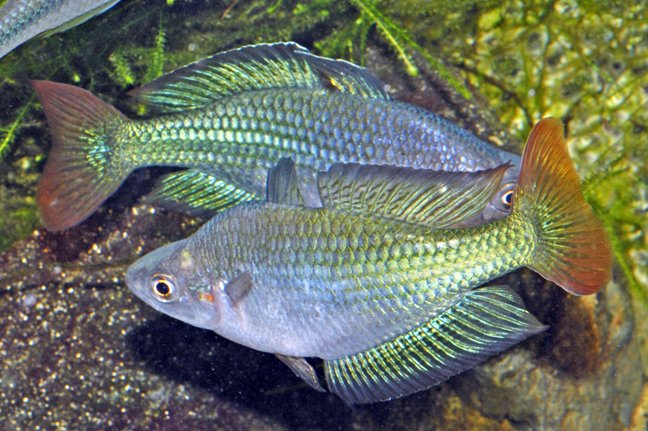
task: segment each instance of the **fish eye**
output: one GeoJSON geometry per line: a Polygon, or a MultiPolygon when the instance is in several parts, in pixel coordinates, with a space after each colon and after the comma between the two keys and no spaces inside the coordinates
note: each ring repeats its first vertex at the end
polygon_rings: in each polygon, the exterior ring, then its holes
{"type": "Polygon", "coordinates": [[[152,290],[153,295],[161,302],[173,302],[176,298],[175,294],[176,288],[173,278],[167,275],[159,274],[155,274],[151,279],[150,285],[152,290]]]}
{"type": "Polygon", "coordinates": [[[508,190],[502,195],[501,200],[502,204],[506,206],[506,207],[510,207],[512,203],[513,190],[508,190]]]}
{"type": "Polygon", "coordinates": [[[500,203],[503,210],[508,210],[511,208],[515,186],[515,184],[507,184],[501,193],[500,198],[500,203]]]}

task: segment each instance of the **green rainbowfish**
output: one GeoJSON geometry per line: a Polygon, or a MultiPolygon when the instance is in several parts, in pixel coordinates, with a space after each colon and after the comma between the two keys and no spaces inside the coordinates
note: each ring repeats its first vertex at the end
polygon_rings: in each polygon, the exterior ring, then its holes
{"type": "MultiPolygon", "coordinates": [[[[154,165],[187,168],[164,177],[148,199],[165,207],[197,213],[212,213],[237,203],[263,197],[267,172],[284,156],[294,160],[306,202],[313,206],[319,205],[316,181],[317,171],[328,169],[333,162],[354,162],[395,165],[449,171],[473,171],[496,167],[508,161],[519,166],[519,156],[497,149],[440,117],[408,104],[392,100],[377,79],[365,69],[344,61],[317,57],[294,42],[249,46],[218,54],[165,75],[130,93],[150,106],[156,114],[148,119],[129,119],[85,90],[69,85],[37,80],[34,85],[48,118],[54,142],[43,176],[37,198],[45,227],[54,231],[66,229],[86,219],[113,193],[134,169],[154,165]]],[[[507,172],[500,191],[472,223],[507,215],[518,167],[513,167],[507,172]]]]}
{"type": "Polygon", "coordinates": [[[318,178],[322,208],[305,208],[293,167],[285,158],[268,175],[267,202],[244,203],[215,216],[191,237],[159,248],[134,263],[127,272],[126,283],[135,294],[157,310],[196,326],[212,329],[225,338],[258,350],[274,353],[313,387],[322,390],[316,373],[305,357],[323,358],[327,387],[349,403],[362,403],[386,400],[419,391],[468,369],[545,328],[525,308],[520,297],[505,286],[479,286],[514,269],[527,266],[576,295],[595,293],[607,283],[611,270],[611,250],[603,227],[582,197],[579,178],[567,152],[560,121],[547,118],[535,126],[527,142],[510,215],[478,227],[451,228],[482,209],[498,189],[508,165],[472,173],[453,173],[389,166],[336,163],[318,178]]]}
{"type": "Polygon", "coordinates": [[[0,9],[0,59],[18,46],[38,35],[46,35],[71,28],[105,11],[116,4],[119,0],[8,0],[0,9]]]}

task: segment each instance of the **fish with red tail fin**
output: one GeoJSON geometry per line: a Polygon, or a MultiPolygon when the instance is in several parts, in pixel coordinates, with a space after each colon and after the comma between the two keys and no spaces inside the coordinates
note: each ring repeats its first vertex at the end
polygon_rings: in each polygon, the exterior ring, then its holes
{"type": "Polygon", "coordinates": [[[477,227],[453,228],[482,210],[499,188],[509,165],[472,173],[451,173],[390,166],[337,163],[317,178],[322,208],[305,207],[292,162],[285,158],[268,175],[267,201],[243,203],[217,215],[190,237],[155,250],[132,264],[127,273],[125,282],[135,294],[157,310],[195,326],[211,329],[234,342],[277,355],[314,389],[323,389],[306,357],[323,358],[328,388],[349,403],[364,403],[387,400],[420,391],[463,371],[547,328],[525,309],[522,299],[507,287],[483,285],[517,268],[528,266],[575,295],[592,294],[605,286],[611,275],[612,254],[605,231],[582,195],[579,179],[567,150],[561,122],[550,118],[540,121],[529,135],[510,216],[477,227]]]}
{"type": "Polygon", "coordinates": [[[510,161],[513,166],[507,172],[500,190],[476,217],[476,224],[506,215],[510,211],[509,198],[519,170],[519,156],[496,148],[443,118],[414,106],[391,99],[380,82],[368,70],[344,61],[315,56],[294,42],[249,46],[217,54],[174,71],[129,93],[150,107],[151,117],[146,119],[128,119],[112,107],[86,91],[70,85],[39,81],[33,83],[51,127],[54,145],[45,170],[39,195],[39,206],[45,226],[52,231],[64,230],[81,222],[93,213],[119,186],[134,169],[153,165],[185,168],[163,177],[146,201],[163,207],[201,215],[214,213],[238,203],[264,197],[267,171],[283,156],[294,160],[306,202],[315,206],[319,204],[316,182],[317,172],[341,161],[405,166],[438,170],[470,172],[496,167],[510,161]]]}

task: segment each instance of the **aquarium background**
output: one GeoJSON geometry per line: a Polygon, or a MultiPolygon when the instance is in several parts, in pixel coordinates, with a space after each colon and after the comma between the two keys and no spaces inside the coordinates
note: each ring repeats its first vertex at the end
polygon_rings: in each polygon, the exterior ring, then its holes
{"type": "Polygon", "coordinates": [[[586,430],[648,429],[647,341],[648,264],[648,8],[640,1],[475,1],[355,0],[273,1],[124,0],[108,12],[66,32],[31,41],[0,60],[0,429],[5,430],[284,430],[526,430],[539,429],[586,430]],[[616,259],[613,282],[595,296],[580,298],[567,295],[527,269],[515,272],[503,281],[519,291],[531,312],[551,329],[430,390],[392,402],[348,407],[333,395],[314,392],[273,356],[257,352],[159,314],[134,297],[123,283],[124,271],[140,255],[193,232],[203,221],[137,203],[165,169],[140,170],[88,221],[63,233],[53,234],[41,228],[33,196],[51,143],[47,124],[28,79],[48,79],[84,87],[131,116],[147,115],[145,108],[134,103],[124,93],[164,73],[217,52],[247,44],[293,40],[322,55],[346,59],[367,67],[383,80],[393,96],[437,112],[494,144],[519,152],[533,123],[548,115],[563,119],[575,164],[585,183],[585,195],[609,231],[616,259]]]}

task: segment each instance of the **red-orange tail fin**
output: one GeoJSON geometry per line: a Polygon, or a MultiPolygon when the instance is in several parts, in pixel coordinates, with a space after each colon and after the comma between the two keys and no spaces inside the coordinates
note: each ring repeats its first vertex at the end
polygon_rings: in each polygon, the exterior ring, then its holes
{"type": "Polygon", "coordinates": [[[530,133],[523,156],[520,176],[513,200],[513,210],[534,221],[538,243],[533,260],[529,266],[544,277],[553,281],[569,292],[578,295],[584,295],[594,293],[606,285],[611,276],[612,252],[605,230],[583,197],[579,177],[570,158],[563,134],[563,125],[559,119],[547,118],[539,122],[530,133]]]}
{"type": "Polygon", "coordinates": [[[87,91],[74,86],[46,81],[34,81],[32,82],[46,114],[53,139],[53,144],[37,194],[37,199],[43,223],[49,230],[56,231],[64,230],[81,222],[91,215],[119,186],[129,173],[123,169],[115,152],[115,140],[112,133],[127,120],[118,110],[94,96],[87,91]]]}

